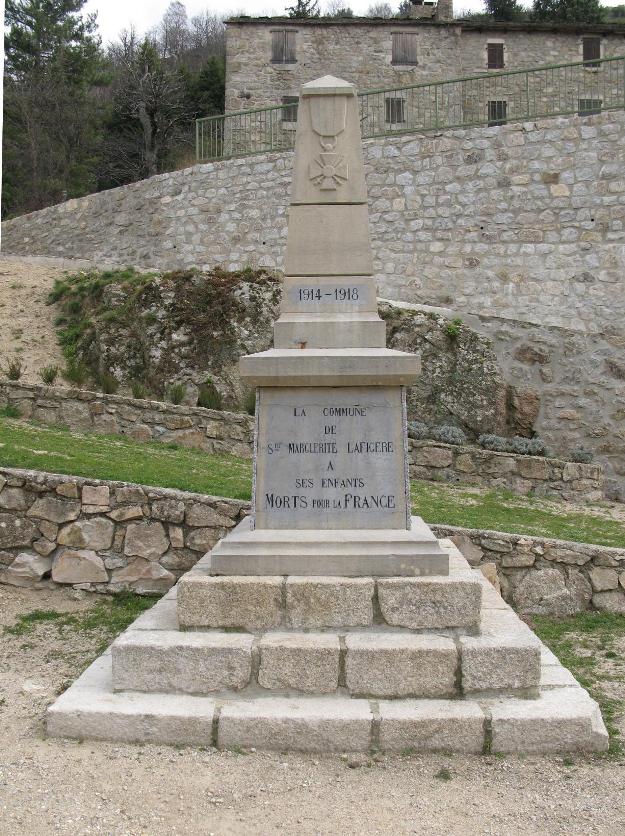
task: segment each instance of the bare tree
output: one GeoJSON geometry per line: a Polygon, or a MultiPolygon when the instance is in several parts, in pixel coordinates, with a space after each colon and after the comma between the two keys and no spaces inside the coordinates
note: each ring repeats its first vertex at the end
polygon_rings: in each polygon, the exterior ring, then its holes
{"type": "Polygon", "coordinates": [[[164,14],[162,19],[152,34],[159,46],[163,57],[180,59],[189,47],[191,40],[191,33],[185,5],[179,0],[172,0],[164,14]]]}
{"type": "Polygon", "coordinates": [[[392,8],[389,3],[383,2],[379,2],[371,5],[369,7],[366,14],[367,17],[376,17],[389,19],[394,17],[395,15],[392,8]]]}

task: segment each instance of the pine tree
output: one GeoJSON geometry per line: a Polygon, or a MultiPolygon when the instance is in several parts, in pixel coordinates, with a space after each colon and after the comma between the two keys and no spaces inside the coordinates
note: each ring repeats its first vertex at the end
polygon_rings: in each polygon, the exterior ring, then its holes
{"type": "Polygon", "coordinates": [[[320,17],[320,13],[318,0],[296,0],[295,6],[287,7],[286,10],[291,18],[303,19],[306,18],[316,18],[320,17]]]}

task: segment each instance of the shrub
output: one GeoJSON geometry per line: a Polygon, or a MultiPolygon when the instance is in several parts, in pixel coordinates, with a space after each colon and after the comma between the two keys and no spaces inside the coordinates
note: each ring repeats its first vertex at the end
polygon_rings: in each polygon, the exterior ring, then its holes
{"type": "Polygon", "coordinates": [[[58,365],[51,365],[43,367],[39,372],[39,376],[44,384],[50,386],[54,385],[58,375],[59,371],[58,365]]]}
{"type": "Polygon", "coordinates": [[[538,437],[529,440],[528,451],[528,455],[535,456],[542,456],[546,457],[549,456],[549,449],[544,441],[538,437]]]}
{"type": "Polygon", "coordinates": [[[131,381],[131,389],[133,398],[138,399],[144,399],[147,393],[144,384],[139,381],[131,381]]]}
{"type": "Polygon", "coordinates": [[[530,450],[530,444],[531,440],[527,438],[519,436],[516,436],[509,440],[508,444],[510,452],[521,455],[531,455],[530,450]]]}
{"type": "Polygon", "coordinates": [[[21,414],[19,408],[14,405],[10,404],[0,410],[0,416],[7,418],[20,418],[21,414]]]}
{"type": "Polygon", "coordinates": [[[417,440],[422,440],[430,437],[430,431],[428,427],[425,423],[417,421],[410,421],[407,426],[409,439],[410,438],[417,440]]]}
{"type": "Polygon", "coordinates": [[[177,383],[169,387],[167,394],[167,396],[171,403],[175,405],[180,405],[184,398],[186,393],[186,389],[185,385],[181,383],[177,383]]]}
{"type": "Polygon", "coordinates": [[[503,437],[491,434],[481,434],[478,439],[478,444],[483,448],[487,450],[499,452],[508,452],[509,448],[507,439],[503,437]]]}
{"type": "Polygon", "coordinates": [[[212,381],[208,380],[199,387],[198,398],[198,406],[203,407],[208,409],[219,410],[223,409],[223,400],[221,395],[215,386],[212,381]]]}
{"type": "Polygon", "coordinates": [[[100,389],[104,394],[115,394],[118,390],[119,386],[119,382],[111,372],[104,372],[98,376],[97,382],[100,389]]]}
{"type": "Polygon", "coordinates": [[[256,389],[249,389],[245,394],[242,404],[243,410],[248,414],[254,416],[256,411],[256,389]]]}
{"type": "Polygon", "coordinates": [[[89,376],[87,367],[82,363],[74,358],[68,360],[66,368],[63,374],[64,378],[70,383],[80,387],[85,384],[89,376]]]}
{"type": "Polygon", "coordinates": [[[430,437],[441,442],[454,445],[461,445],[466,444],[467,438],[464,432],[459,427],[444,425],[443,426],[433,427],[430,433],[430,437]]]}
{"type": "Polygon", "coordinates": [[[445,327],[445,332],[448,337],[451,341],[455,341],[458,337],[460,333],[463,322],[461,318],[456,317],[447,323],[445,327]]]}
{"type": "Polygon", "coordinates": [[[22,361],[19,357],[15,357],[10,360],[5,373],[8,379],[12,381],[16,381],[20,380],[23,370],[23,366],[22,361]]]}
{"type": "Polygon", "coordinates": [[[581,446],[571,449],[569,457],[572,462],[581,463],[590,463],[593,459],[593,452],[581,446]]]}

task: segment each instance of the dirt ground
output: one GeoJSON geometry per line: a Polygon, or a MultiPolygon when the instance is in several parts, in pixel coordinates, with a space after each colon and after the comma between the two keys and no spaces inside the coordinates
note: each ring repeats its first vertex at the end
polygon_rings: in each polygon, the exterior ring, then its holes
{"type": "Polygon", "coordinates": [[[45,304],[48,295],[54,285],[54,279],[62,277],[64,270],[59,266],[42,265],[23,259],[0,256],[0,366],[3,370],[12,358],[19,357],[24,365],[21,381],[29,383],[40,383],[39,371],[43,366],[56,364],[63,368],[65,364],[56,336],[54,325],[55,310],[45,304]]]}
{"type": "Polygon", "coordinates": [[[95,606],[95,596],[77,601],[69,590],[34,591],[0,586],[0,834],[114,834],[156,836],[163,834],[334,834],[584,834],[625,834],[625,762],[592,757],[546,757],[380,756],[375,762],[364,756],[316,756],[226,752],[45,739],[42,719],[46,707],[94,657],[98,636],[69,630],[61,634],[54,624],[42,624],[22,635],[3,634],[3,627],[13,625],[19,615],[38,609],[74,612],[95,606]]]}

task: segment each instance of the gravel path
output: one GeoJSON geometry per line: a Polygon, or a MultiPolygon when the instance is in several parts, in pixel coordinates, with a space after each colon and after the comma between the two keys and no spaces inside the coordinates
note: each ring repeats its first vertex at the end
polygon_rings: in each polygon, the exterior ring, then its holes
{"type": "MultiPolygon", "coordinates": [[[[625,834],[625,762],[593,758],[549,758],[529,757],[383,756],[371,761],[367,757],[260,754],[239,755],[227,752],[44,739],[42,719],[45,708],[94,656],[99,637],[67,629],[62,637],[54,624],[44,624],[21,636],[0,633],[0,834],[118,834],[159,836],[163,834],[298,834],[547,834],[625,834]],[[451,779],[436,776],[444,766],[451,771],[451,779]]],[[[75,612],[95,605],[95,597],[77,601],[70,590],[32,591],[0,586],[0,627],[13,624],[19,615],[37,609],[75,612]]]]}

